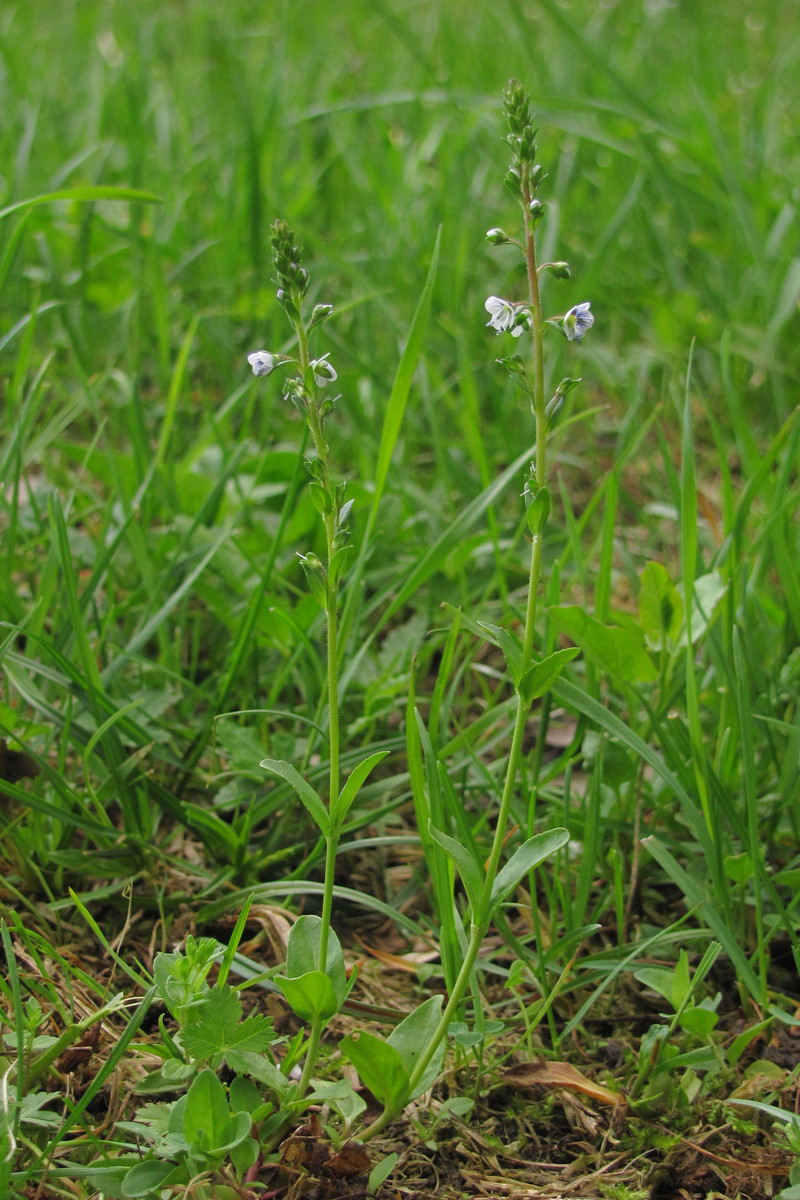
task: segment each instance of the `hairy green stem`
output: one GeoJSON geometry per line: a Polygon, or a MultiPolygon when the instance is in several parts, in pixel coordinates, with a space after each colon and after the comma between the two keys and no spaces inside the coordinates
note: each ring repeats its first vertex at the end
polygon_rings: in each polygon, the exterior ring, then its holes
{"type": "MultiPolygon", "coordinates": [[[[473,915],[469,941],[462,965],[433,1037],[409,1078],[412,1092],[424,1073],[442,1041],[469,985],[469,980],[491,920],[492,910],[491,897],[507,832],[509,817],[521,761],[524,734],[532,702],[526,701],[518,691],[514,725],[506,770],[504,786],[478,912],[473,915]]],[[[532,332],[534,356],[534,368],[532,405],[536,429],[536,481],[540,488],[545,486],[547,469],[546,450],[546,416],[543,343],[544,323],[542,319],[533,227],[529,217],[530,191],[529,172],[525,171],[522,182],[523,206],[526,234],[525,251],[532,309],[532,332]]],[[[523,642],[522,675],[532,665],[536,615],[542,564],[542,534],[538,532],[532,536],[530,567],[523,642]]],[[[393,1117],[393,1112],[384,1112],[364,1133],[365,1141],[379,1132],[393,1117]]]]}
{"type": "MultiPolygon", "coordinates": [[[[336,517],[333,508],[334,497],[328,474],[328,450],[321,417],[315,401],[312,397],[307,404],[308,422],[312,434],[317,458],[322,467],[322,485],[331,501],[331,510],[323,515],[326,538],[326,616],[328,715],[330,753],[328,806],[331,813],[338,797],[340,769],[339,763],[338,644],[338,585],[332,566],[335,551],[336,517]]],[[[319,969],[325,972],[332,910],[335,864],[339,838],[338,830],[332,828],[331,834],[326,837],[326,854],[319,952],[319,969]]],[[[301,1084],[312,1071],[318,1048],[321,1028],[317,1031],[315,1022],[310,1036],[301,1084]]],[[[301,372],[305,375],[309,364],[308,339],[302,320],[296,322],[301,372]]]]}

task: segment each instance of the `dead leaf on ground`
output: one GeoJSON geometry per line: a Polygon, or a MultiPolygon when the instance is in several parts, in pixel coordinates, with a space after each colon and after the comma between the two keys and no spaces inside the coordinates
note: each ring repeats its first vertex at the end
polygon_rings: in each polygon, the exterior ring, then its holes
{"type": "Polygon", "coordinates": [[[325,1164],[324,1170],[340,1178],[351,1178],[367,1174],[371,1167],[371,1161],[364,1148],[356,1143],[348,1143],[325,1164]]]}
{"type": "Polygon", "coordinates": [[[536,1061],[517,1065],[505,1071],[503,1076],[504,1081],[522,1087],[540,1086],[547,1088],[563,1088],[581,1093],[600,1103],[615,1107],[626,1102],[623,1095],[591,1080],[567,1062],[536,1061]]]}

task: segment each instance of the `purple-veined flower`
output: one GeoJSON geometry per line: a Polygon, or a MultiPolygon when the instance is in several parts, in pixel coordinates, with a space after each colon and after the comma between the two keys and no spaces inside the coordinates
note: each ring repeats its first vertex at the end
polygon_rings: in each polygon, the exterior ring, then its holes
{"type": "Polygon", "coordinates": [[[594,323],[594,317],[590,310],[590,302],[584,302],[571,308],[563,318],[562,325],[565,334],[568,340],[580,343],[583,337],[594,323]]]}
{"type": "Polygon", "coordinates": [[[525,327],[530,328],[531,322],[531,315],[525,305],[513,303],[491,295],[485,302],[485,309],[491,315],[487,325],[495,329],[498,334],[505,332],[511,332],[513,337],[520,337],[525,327]]]}

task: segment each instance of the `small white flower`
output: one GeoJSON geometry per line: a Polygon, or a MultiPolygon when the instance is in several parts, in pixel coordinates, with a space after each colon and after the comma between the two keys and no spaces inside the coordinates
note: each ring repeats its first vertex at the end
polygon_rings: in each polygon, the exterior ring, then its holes
{"type": "Polygon", "coordinates": [[[516,319],[516,312],[515,307],[512,303],[491,295],[485,302],[485,309],[491,315],[487,325],[495,329],[498,334],[512,330],[516,319]]]}
{"type": "Polygon", "coordinates": [[[563,318],[563,329],[568,340],[580,343],[583,337],[594,323],[594,317],[590,310],[590,302],[585,302],[572,307],[563,318]]]}
{"type": "Polygon", "coordinates": [[[264,351],[259,351],[248,355],[248,361],[252,368],[254,374],[256,377],[269,375],[274,369],[277,364],[277,356],[264,351]]]}
{"type": "Polygon", "coordinates": [[[325,387],[329,383],[334,382],[337,378],[337,373],[333,366],[327,361],[328,355],[327,353],[318,360],[313,360],[310,364],[314,374],[314,378],[318,387],[325,387]]]}
{"type": "Polygon", "coordinates": [[[516,338],[520,336],[526,328],[530,329],[532,322],[531,314],[524,304],[517,304],[492,296],[487,299],[485,306],[486,311],[490,313],[490,319],[487,324],[495,329],[497,333],[510,332],[516,338]]]}

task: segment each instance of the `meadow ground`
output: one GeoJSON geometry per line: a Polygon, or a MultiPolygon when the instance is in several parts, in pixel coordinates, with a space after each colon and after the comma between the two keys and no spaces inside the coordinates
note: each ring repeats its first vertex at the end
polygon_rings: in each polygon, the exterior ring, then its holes
{"type": "Polygon", "coordinates": [[[3,1040],[0,1049],[0,1194],[24,1197],[218,1196],[557,1197],[800,1197],[797,1103],[800,867],[800,649],[798,389],[800,5],[796,0],[555,0],[322,2],[27,0],[0,11],[0,778],[3,1040]],[[258,767],[262,759],[291,763],[325,797],[334,741],[343,774],[375,760],[343,823],[333,872],[333,925],[359,978],[325,1032],[316,1076],[339,1083],[352,1034],[384,1034],[417,1003],[451,989],[469,937],[470,880],[488,861],[514,729],[514,637],[525,625],[531,530],[520,495],[537,438],[526,396],[495,360],[525,346],[486,328],[486,297],[526,297],[525,264],[485,232],[518,221],[504,178],[503,89],[514,76],[531,92],[544,171],[538,260],[569,260],[572,279],[543,276],[543,308],[555,314],[590,300],[596,323],[579,347],[548,329],[545,386],[579,375],[548,441],[550,516],[544,532],[534,656],[580,651],[533,701],[508,809],[508,856],[537,832],[563,827],[569,838],[519,880],[485,935],[439,1082],[367,1145],[369,1161],[334,1158],[350,1112],[340,1094],[321,1091],[302,1135],[269,1133],[270,1072],[255,1059],[270,1016],[283,1058],[301,1026],[274,984],[296,916],[324,912],[326,845],[288,778],[258,767]],[[277,217],[293,226],[310,273],[309,303],[335,306],[312,345],[335,364],[340,399],[327,429],[331,471],[353,501],[337,631],[338,738],[331,737],[326,626],[297,554],[325,556],[324,503],[303,465],[310,436],[275,378],[254,379],[247,354],[296,352],[273,282],[269,229],[277,217]],[[168,1142],[175,1098],[214,1074],[222,1081],[223,1133],[246,1111],[263,1140],[255,1162],[168,1142]],[[164,997],[205,936],[220,944],[208,977],[254,1042],[244,1067],[199,1045],[186,997],[208,1001],[200,971],[180,1003],[164,997]]]}

